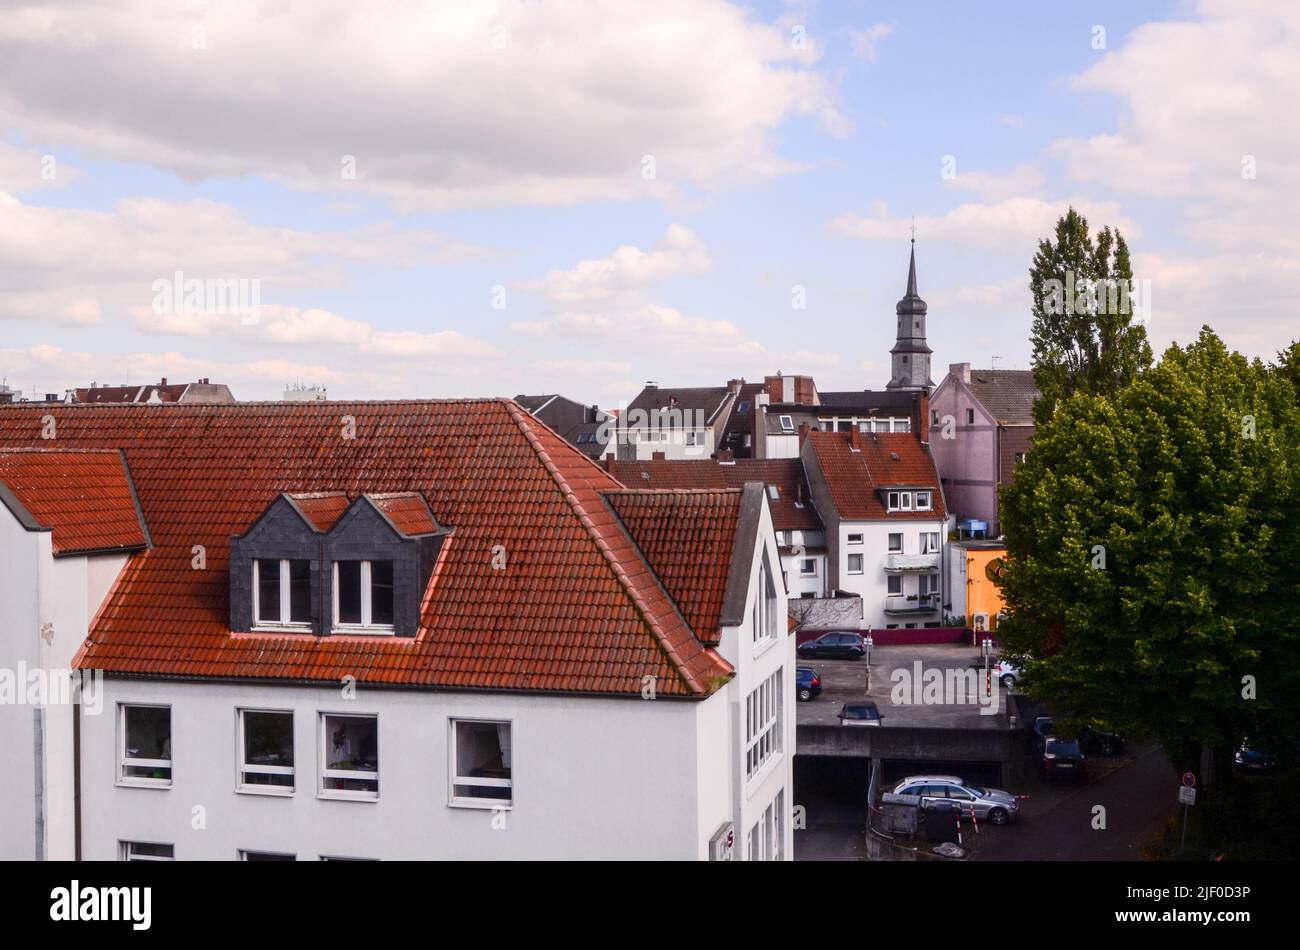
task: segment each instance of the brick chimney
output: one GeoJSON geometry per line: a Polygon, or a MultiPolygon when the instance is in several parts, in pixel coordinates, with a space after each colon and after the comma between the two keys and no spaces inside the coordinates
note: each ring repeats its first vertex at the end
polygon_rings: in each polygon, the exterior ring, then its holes
{"type": "Polygon", "coordinates": [[[971,363],[954,363],[949,365],[949,371],[950,375],[956,376],[964,383],[969,384],[971,377],[971,363]]]}
{"type": "Polygon", "coordinates": [[[160,386],[164,386],[163,387],[167,386],[167,378],[165,377],[161,377],[160,386]]]}
{"type": "Polygon", "coordinates": [[[917,432],[922,443],[928,443],[930,439],[930,419],[929,398],[927,393],[919,392],[916,398],[918,419],[917,432]]]}
{"type": "Polygon", "coordinates": [[[810,425],[807,423],[800,423],[798,430],[798,443],[801,450],[807,439],[810,429],[810,425]]]}
{"type": "Polygon", "coordinates": [[[743,378],[735,379],[728,380],[727,387],[730,392],[735,393],[739,393],[740,389],[745,383],[744,377],[743,378]]]}
{"type": "Polygon", "coordinates": [[[860,451],[861,447],[861,433],[858,425],[852,425],[849,429],[849,443],[852,448],[860,451]]]}
{"type": "Polygon", "coordinates": [[[661,451],[653,451],[652,454],[652,460],[665,460],[666,458],[665,452],[661,451]]]}

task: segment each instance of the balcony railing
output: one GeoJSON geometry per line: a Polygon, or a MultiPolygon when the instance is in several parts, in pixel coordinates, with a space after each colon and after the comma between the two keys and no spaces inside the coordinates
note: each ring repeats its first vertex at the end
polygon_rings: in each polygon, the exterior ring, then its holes
{"type": "Polygon", "coordinates": [[[941,566],[939,552],[920,554],[902,554],[896,553],[887,555],[885,568],[888,573],[896,573],[912,571],[927,572],[937,570],[941,566]]]}
{"type": "Polygon", "coordinates": [[[940,608],[941,595],[937,592],[921,595],[895,595],[887,596],[885,603],[884,612],[890,615],[918,614],[937,612],[940,608]]]}

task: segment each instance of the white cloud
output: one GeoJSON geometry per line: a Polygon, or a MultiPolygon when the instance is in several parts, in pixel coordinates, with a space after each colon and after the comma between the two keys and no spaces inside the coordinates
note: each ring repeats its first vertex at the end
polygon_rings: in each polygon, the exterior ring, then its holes
{"type": "Polygon", "coordinates": [[[1046,180],[1041,169],[1035,164],[1022,164],[1002,173],[982,171],[960,171],[952,178],[944,179],[945,186],[956,189],[970,191],[987,200],[999,201],[1019,197],[1030,197],[1040,194],[1046,180]]]}
{"type": "MultiPolygon", "coordinates": [[[[1037,240],[1051,233],[1058,218],[1072,205],[1089,219],[1090,225],[1097,228],[1107,224],[1120,229],[1128,240],[1141,235],[1141,230],[1134,221],[1121,215],[1118,203],[1076,197],[1052,200],[1024,197],[1014,197],[990,203],[979,202],[962,204],[939,216],[918,216],[915,220],[919,239],[948,242],[960,246],[983,249],[997,248],[1012,254],[1032,255],[1037,240]]],[[[890,215],[887,208],[878,204],[871,215],[842,214],[830,222],[833,229],[847,236],[870,240],[897,241],[909,236],[911,218],[890,215]]]]}
{"type": "Polygon", "coordinates": [[[876,60],[878,53],[878,46],[880,41],[893,33],[893,27],[886,23],[878,23],[862,31],[854,31],[850,32],[852,55],[872,63],[876,60]]]}
{"type": "Polygon", "coordinates": [[[711,261],[702,241],[687,228],[673,224],[649,252],[630,245],[623,245],[604,258],[580,261],[572,270],[553,271],[540,281],[522,282],[520,287],[541,292],[551,303],[565,306],[607,304],[635,297],[651,285],[672,276],[703,273],[711,267],[711,261]]]}
{"type": "Polygon", "coordinates": [[[11,144],[0,140],[0,192],[22,194],[45,188],[61,186],[77,179],[81,174],[80,170],[59,160],[56,155],[45,154],[11,144]]]}
{"type": "Polygon", "coordinates": [[[447,238],[434,232],[379,226],[349,232],[312,232],[255,225],[232,206],[207,200],[177,202],[146,198],[123,199],[107,211],[35,206],[0,191],[0,319],[44,319],[77,326],[99,322],[105,313],[122,310],[134,312],[152,305],[154,280],[173,279],[178,270],[187,278],[218,280],[232,278],[260,282],[262,298],[296,289],[338,286],[343,282],[347,264],[372,263],[403,267],[469,260],[490,253],[488,249],[447,238]]]}
{"type": "Polygon", "coordinates": [[[69,0],[8,13],[0,30],[0,126],[18,127],[35,140],[65,143],[86,154],[165,168],[190,179],[260,174],[314,187],[369,189],[412,209],[653,197],[778,174],[798,166],[776,153],[771,134],[789,116],[816,116],[832,131],[844,130],[831,83],[816,70],[817,45],[795,46],[784,31],[723,0],[615,0],[599,5],[481,0],[474,2],[317,0],[300,6],[240,0],[198,7],[161,0],[69,0]],[[642,157],[655,157],[655,179],[642,178],[642,157]],[[345,155],[355,158],[355,181],[343,178],[345,155]],[[193,49],[194,29],[202,29],[203,49],[193,49]]]}

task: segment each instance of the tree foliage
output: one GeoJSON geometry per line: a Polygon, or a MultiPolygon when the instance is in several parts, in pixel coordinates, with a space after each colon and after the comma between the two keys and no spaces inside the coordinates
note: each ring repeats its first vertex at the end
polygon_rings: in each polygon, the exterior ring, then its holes
{"type": "Polygon", "coordinates": [[[1093,238],[1086,219],[1071,207],[1055,226],[1055,240],[1041,239],[1030,269],[1033,323],[1031,333],[1035,382],[1042,396],[1034,410],[1040,423],[1052,414],[1058,402],[1074,393],[1113,394],[1151,364],[1152,354],[1142,322],[1135,319],[1135,308],[1150,303],[1135,294],[1128,248],[1122,234],[1106,226],[1093,238]]]}
{"type": "Polygon", "coordinates": [[[1300,689],[1300,415],[1292,382],[1282,370],[1231,353],[1208,327],[1193,345],[1169,348],[1158,365],[1107,394],[1075,393],[1036,429],[1033,449],[1002,496],[1001,515],[1009,553],[1003,584],[1009,615],[999,629],[1010,652],[1028,654],[1027,672],[1032,691],[1066,710],[1160,742],[1178,764],[1193,764],[1200,746],[1216,749],[1221,763],[1245,735],[1280,750],[1300,736],[1296,698],[1300,689]],[[1256,699],[1243,698],[1243,676],[1257,683],[1256,699]]]}

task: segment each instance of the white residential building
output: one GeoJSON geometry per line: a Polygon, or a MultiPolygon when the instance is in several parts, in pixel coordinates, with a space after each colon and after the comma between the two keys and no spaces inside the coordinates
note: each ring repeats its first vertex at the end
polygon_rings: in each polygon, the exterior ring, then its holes
{"type": "MultiPolygon", "coordinates": [[[[64,706],[44,732],[61,736],[33,754],[33,714],[0,707],[0,739],[22,803],[0,817],[0,858],[29,858],[43,826],[49,855],[104,859],[278,859],[511,858],[790,859],[793,844],[794,654],[771,502],[763,484],[682,492],[625,487],[512,402],[503,401],[178,406],[163,416],[142,406],[60,408],[65,453],[114,461],[83,472],[76,491],[128,490],[113,527],[115,553],[56,548],[85,524],[42,522],[49,486],[1,466],[0,562],[0,600],[21,605],[18,627],[38,633],[0,639],[0,666],[66,661],[104,672],[101,712],[64,706]],[[60,773],[57,805],[33,774],[40,767],[60,773]],[[54,617],[55,655],[38,647],[44,617],[54,617]],[[39,817],[39,803],[72,822],[57,830],[39,817]],[[335,436],[347,416],[355,437],[335,436]],[[494,445],[491,457],[468,449],[494,445]]],[[[44,408],[0,410],[0,460],[34,454],[44,408]]]]}

